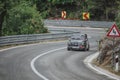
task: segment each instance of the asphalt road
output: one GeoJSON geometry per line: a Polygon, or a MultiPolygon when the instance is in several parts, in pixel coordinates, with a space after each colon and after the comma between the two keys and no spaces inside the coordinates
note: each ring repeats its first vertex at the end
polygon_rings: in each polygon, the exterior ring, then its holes
{"type": "Polygon", "coordinates": [[[96,40],[99,40],[104,34],[104,30],[100,29],[80,29],[76,28],[74,29],[69,29],[72,30],[78,30],[83,33],[87,33],[89,38],[90,45],[90,51],[67,51],[67,49],[62,47],[66,47],[67,42],[65,41],[55,42],[39,43],[41,44],[30,45],[22,47],[15,48],[3,51],[0,51],[0,80],[48,80],[46,79],[53,80],[113,80],[103,75],[98,74],[92,70],[91,70],[85,66],[85,65],[83,62],[84,59],[91,54],[95,53],[97,50],[97,44],[96,40]],[[31,66],[33,59],[34,59],[36,58],[35,62],[34,60],[33,69],[31,66]],[[41,77],[37,74],[39,74],[43,77],[41,77]],[[34,72],[37,71],[37,73],[34,72]],[[64,49],[59,49],[62,48],[64,49]],[[44,77],[45,79],[42,78],[44,77]],[[45,55],[42,55],[43,54],[45,55]]]}

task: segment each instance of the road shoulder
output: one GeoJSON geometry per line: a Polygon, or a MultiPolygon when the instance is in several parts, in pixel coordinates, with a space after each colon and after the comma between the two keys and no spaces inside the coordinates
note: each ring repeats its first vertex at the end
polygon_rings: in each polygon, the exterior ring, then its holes
{"type": "Polygon", "coordinates": [[[108,71],[97,66],[93,64],[92,65],[92,61],[96,58],[97,58],[97,57],[99,54],[99,52],[97,52],[89,56],[84,59],[84,64],[89,68],[95,72],[102,75],[106,75],[106,76],[116,80],[120,80],[120,76],[114,74],[108,71]]]}

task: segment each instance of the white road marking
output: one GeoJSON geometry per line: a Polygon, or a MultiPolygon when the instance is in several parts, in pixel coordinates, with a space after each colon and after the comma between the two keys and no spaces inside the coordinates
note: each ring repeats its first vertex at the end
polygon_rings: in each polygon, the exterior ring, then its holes
{"type": "Polygon", "coordinates": [[[16,46],[8,48],[2,49],[0,51],[1,52],[13,49],[25,47],[33,45],[36,45],[34,44],[30,44],[28,45],[24,45],[16,46]]]}
{"type": "MultiPolygon", "coordinates": [[[[111,78],[118,80],[120,80],[120,77],[113,74],[107,71],[102,69],[101,71],[100,68],[97,67],[97,68],[92,65],[91,62],[93,59],[97,57],[98,53],[95,53],[95,54],[88,56],[84,61],[85,64],[90,68],[96,71],[101,74],[103,74],[111,78]]],[[[34,73],[45,80],[50,80],[48,79],[40,73],[38,72],[34,65],[35,61],[39,58],[49,53],[50,53],[63,49],[67,48],[66,47],[62,47],[62,48],[55,49],[44,53],[39,55],[32,59],[31,63],[31,67],[34,73]]],[[[42,43],[36,43],[36,44],[22,45],[13,47],[0,50],[0,52],[1,52],[12,49],[24,47],[29,46],[38,45],[42,43]]],[[[90,36],[90,38],[91,38],[91,37],[90,36]]]]}
{"type": "Polygon", "coordinates": [[[99,52],[96,53],[89,56],[84,60],[84,64],[88,67],[100,74],[102,74],[108,76],[108,77],[116,80],[120,80],[120,77],[114,74],[113,74],[106,70],[100,68],[96,66],[93,66],[91,63],[93,59],[97,58],[97,57],[99,54],[99,52]]]}
{"type": "Polygon", "coordinates": [[[63,47],[61,48],[60,48],[52,50],[49,51],[41,54],[32,59],[31,63],[30,64],[33,71],[33,72],[41,78],[45,80],[50,80],[44,76],[39,72],[37,70],[35,67],[35,61],[39,58],[47,54],[60,50],[65,49],[67,47],[63,47]]]}
{"type": "Polygon", "coordinates": [[[0,49],[0,53],[1,52],[13,49],[25,47],[29,46],[33,46],[42,44],[51,43],[64,42],[66,40],[62,41],[55,41],[57,42],[53,41],[55,42],[49,41],[51,42],[47,41],[49,42],[43,42],[31,44],[29,44],[23,45],[25,44],[21,45],[15,46],[3,49],[0,49]]]}
{"type": "MultiPolygon", "coordinates": [[[[34,65],[35,61],[39,58],[49,53],[57,51],[63,49],[67,48],[66,47],[62,47],[62,48],[55,49],[44,53],[39,55],[32,59],[31,63],[31,67],[34,73],[37,74],[37,75],[45,80],[50,80],[48,79],[38,72],[34,65]]],[[[45,42],[41,43],[37,43],[33,44],[21,45],[8,48],[2,49],[0,51],[1,52],[13,49],[25,47],[29,46],[33,46],[42,44],[46,43],[45,44],[47,43],[45,42]]],[[[46,42],[49,43],[55,43],[55,42],[46,42]]],[[[56,44],[58,42],[60,41],[57,41],[56,44]]]]}

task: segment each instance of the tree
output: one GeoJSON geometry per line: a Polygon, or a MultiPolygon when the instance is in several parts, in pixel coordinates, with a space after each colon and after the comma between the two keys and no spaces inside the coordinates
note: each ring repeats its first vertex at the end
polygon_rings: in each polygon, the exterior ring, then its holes
{"type": "MultiPolygon", "coordinates": [[[[116,21],[117,25],[119,28],[120,30],[120,5],[118,6],[118,10],[117,13],[118,13],[116,17],[116,21]]],[[[119,5],[120,3],[120,2],[119,0],[118,3],[119,5]]]]}
{"type": "Polygon", "coordinates": [[[116,13],[118,9],[117,6],[118,8],[118,3],[116,3],[120,0],[91,0],[93,1],[89,0],[86,0],[88,4],[88,8],[90,13],[91,13],[92,16],[91,17],[96,20],[110,20],[114,21],[115,19],[115,15],[118,13],[116,13]]]}
{"type": "Polygon", "coordinates": [[[5,14],[6,16],[6,6],[4,2],[4,0],[1,0],[0,3],[0,36],[2,36],[2,26],[4,19],[5,14]]]}
{"type": "MultiPolygon", "coordinates": [[[[118,7],[120,4],[118,4],[119,0],[0,0],[0,36],[2,35],[2,31],[3,32],[3,34],[6,28],[7,30],[8,25],[11,30],[14,27],[14,32],[17,28],[15,28],[14,25],[15,25],[19,25],[14,22],[18,22],[17,21],[21,23],[21,25],[17,26],[21,29],[18,29],[19,32],[20,33],[22,33],[21,28],[19,26],[28,25],[29,22],[34,22],[37,18],[32,17],[25,19],[21,19],[21,14],[17,15],[15,14],[17,10],[17,8],[19,8],[22,7],[24,10],[25,8],[22,6],[20,6],[20,3],[21,4],[23,4],[23,2],[26,2],[27,7],[28,6],[33,9],[31,9],[31,10],[35,9],[35,11],[36,13],[36,9],[35,6],[32,5],[36,5],[37,9],[38,12],[39,10],[39,14],[37,11],[37,14],[43,18],[45,18],[44,19],[53,17],[56,18],[60,18],[61,16],[61,11],[64,10],[67,12],[67,18],[74,18],[81,19],[82,17],[82,13],[86,11],[88,11],[90,14],[91,20],[105,20],[114,21],[115,19],[115,16],[118,14],[119,17],[118,10],[119,10],[118,7]],[[4,28],[2,28],[3,26],[3,21],[4,23],[4,28]],[[10,27],[9,25],[13,25],[13,26],[10,27]],[[16,5],[17,7],[15,10],[16,5]],[[1,30],[4,29],[4,31],[1,30]],[[18,7],[19,4],[19,6],[21,7],[18,7]],[[20,18],[20,22],[19,20],[20,18]],[[7,27],[5,27],[6,25],[7,27]],[[5,18],[6,17],[8,18],[5,18]],[[33,19],[30,19],[31,18],[33,19]],[[11,20],[8,20],[9,19],[11,20]]],[[[35,14],[35,13],[31,13],[28,10],[26,13],[25,10],[24,11],[28,16],[28,12],[31,14],[35,14]]],[[[26,32],[24,31],[26,27],[24,27],[23,32],[26,32]]],[[[119,21],[118,18],[116,20],[119,21]]],[[[30,26],[32,25],[31,23],[30,26]]],[[[32,32],[27,32],[30,33],[32,32]]],[[[12,32],[11,34],[13,34],[12,32]]],[[[20,11],[19,12],[20,14],[20,11]]]]}
{"type": "Polygon", "coordinates": [[[40,12],[44,19],[45,18],[49,18],[53,17],[56,18],[60,18],[61,16],[61,11],[65,10],[66,12],[67,10],[67,18],[80,18],[80,16],[82,13],[82,8],[84,7],[82,7],[84,4],[83,5],[84,1],[82,0],[33,0],[34,3],[36,3],[38,11],[40,11],[40,12]]]}
{"type": "Polygon", "coordinates": [[[0,36],[2,36],[2,28],[5,16],[9,13],[6,12],[14,6],[18,4],[19,4],[20,0],[0,0],[0,36]]]}

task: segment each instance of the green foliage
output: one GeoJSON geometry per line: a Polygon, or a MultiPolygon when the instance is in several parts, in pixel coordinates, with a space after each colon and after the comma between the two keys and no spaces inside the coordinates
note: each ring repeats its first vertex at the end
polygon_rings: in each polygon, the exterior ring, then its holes
{"type": "Polygon", "coordinates": [[[94,20],[105,20],[114,21],[117,9],[118,3],[117,5],[117,1],[120,1],[118,0],[36,0],[34,1],[37,5],[37,9],[41,12],[43,13],[41,14],[45,17],[42,18],[48,18],[52,17],[57,18],[61,18],[61,11],[64,10],[67,12],[67,18],[80,18],[78,19],[82,18],[82,15],[80,15],[84,12],[90,12],[91,19],[94,20]]]}
{"type": "Polygon", "coordinates": [[[31,6],[28,4],[26,3],[28,2],[22,2],[22,3],[13,8],[8,11],[8,14],[10,15],[7,15],[6,20],[4,22],[3,31],[4,35],[11,35],[26,34],[30,34],[43,33],[47,32],[47,29],[43,27],[44,25],[41,17],[38,11],[37,11],[35,6],[31,6]]]}
{"type": "Polygon", "coordinates": [[[98,20],[102,20],[113,21],[115,20],[115,15],[117,14],[116,11],[118,10],[117,6],[118,8],[118,3],[116,3],[120,0],[91,0],[93,1],[89,0],[86,0],[86,1],[88,5],[88,9],[91,14],[92,19],[98,20]]]}
{"type": "Polygon", "coordinates": [[[42,18],[52,18],[50,17],[58,18],[59,17],[60,19],[61,15],[61,11],[64,10],[68,11],[66,12],[72,12],[70,10],[74,9],[73,10],[75,9],[76,11],[75,7],[76,8],[76,6],[74,6],[73,2],[75,1],[73,0],[33,0],[33,1],[37,6],[38,11],[40,11],[42,18]]]}
{"type": "MultiPolygon", "coordinates": [[[[120,30],[120,6],[119,4],[118,10],[119,8],[118,13],[116,17],[116,21],[117,25],[119,28],[120,30]]],[[[120,4],[120,2],[118,3],[120,4]]]]}
{"type": "Polygon", "coordinates": [[[4,4],[0,1],[0,15],[4,9],[3,8],[4,4]]]}
{"type": "Polygon", "coordinates": [[[85,12],[89,12],[90,14],[90,20],[101,20],[114,21],[115,19],[116,14],[117,16],[116,20],[118,25],[120,25],[120,11],[119,13],[120,7],[118,10],[118,8],[120,1],[118,0],[0,0],[0,34],[1,36],[1,27],[3,30],[2,31],[4,34],[5,35],[22,34],[27,34],[38,33],[47,32],[47,29],[43,27],[44,25],[41,18],[47,19],[50,18],[61,18],[61,13],[64,9],[67,13],[67,18],[77,19],[81,19],[82,21],[82,13],[85,12]],[[4,20],[4,24],[2,24],[3,22],[4,20]],[[2,26],[1,25],[3,25],[3,29],[2,26]]]}

